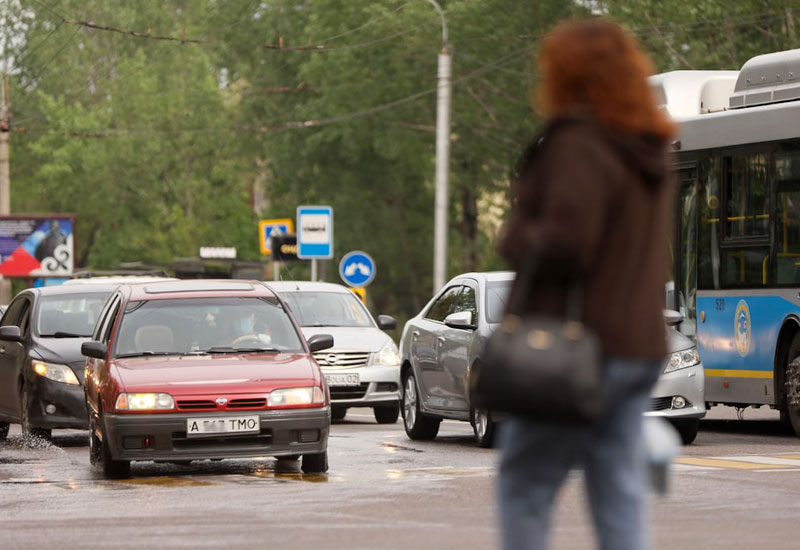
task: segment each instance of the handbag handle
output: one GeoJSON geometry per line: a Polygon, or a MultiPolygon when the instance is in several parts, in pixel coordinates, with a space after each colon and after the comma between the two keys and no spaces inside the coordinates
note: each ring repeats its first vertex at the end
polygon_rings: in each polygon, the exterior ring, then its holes
{"type": "MultiPolygon", "coordinates": [[[[517,291],[514,296],[516,303],[510,304],[509,312],[515,311],[519,313],[532,295],[533,280],[541,263],[541,254],[539,246],[535,245],[530,247],[530,253],[526,254],[522,267],[516,276],[517,291]]],[[[565,320],[570,321],[581,322],[583,307],[583,287],[581,283],[573,279],[567,287],[565,320]]]]}

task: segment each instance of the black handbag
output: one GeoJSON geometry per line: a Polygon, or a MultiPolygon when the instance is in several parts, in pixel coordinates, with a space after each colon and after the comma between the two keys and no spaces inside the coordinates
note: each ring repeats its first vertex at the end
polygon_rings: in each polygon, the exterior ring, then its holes
{"type": "Polygon", "coordinates": [[[470,372],[470,400],[474,408],[508,413],[537,420],[575,424],[588,423],[599,417],[603,410],[601,347],[597,336],[581,322],[582,304],[582,290],[577,283],[568,288],[566,314],[564,319],[538,314],[519,314],[530,295],[537,254],[531,254],[522,271],[518,274],[514,299],[499,327],[487,340],[477,363],[470,372]]]}

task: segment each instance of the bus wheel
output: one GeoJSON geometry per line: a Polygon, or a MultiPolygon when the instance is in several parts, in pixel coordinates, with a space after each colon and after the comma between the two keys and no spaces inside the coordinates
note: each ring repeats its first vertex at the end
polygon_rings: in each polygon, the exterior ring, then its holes
{"type": "Polygon", "coordinates": [[[786,417],[794,432],[798,436],[800,436],[800,357],[797,357],[788,364],[785,374],[785,387],[786,417]]]}

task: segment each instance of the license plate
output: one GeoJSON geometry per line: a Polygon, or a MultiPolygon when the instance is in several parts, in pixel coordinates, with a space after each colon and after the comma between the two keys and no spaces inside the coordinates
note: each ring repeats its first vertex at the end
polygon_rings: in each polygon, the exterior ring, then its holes
{"type": "Polygon", "coordinates": [[[325,374],[325,376],[329,386],[354,386],[360,384],[360,378],[358,373],[343,373],[339,374],[325,374]]]}
{"type": "Polygon", "coordinates": [[[258,414],[250,416],[237,416],[221,418],[191,418],[187,419],[187,436],[215,434],[240,433],[256,433],[260,432],[260,423],[258,414]]]}

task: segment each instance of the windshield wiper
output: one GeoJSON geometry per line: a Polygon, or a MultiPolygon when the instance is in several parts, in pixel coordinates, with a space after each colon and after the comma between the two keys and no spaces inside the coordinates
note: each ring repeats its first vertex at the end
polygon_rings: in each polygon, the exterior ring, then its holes
{"type": "Polygon", "coordinates": [[[41,337],[48,338],[85,338],[90,336],[61,331],[57,331],[52,334],[42,334],[41,337]]]}
{"type": "Polygon", "coordinates": [[[120,358],[127,358],[145,356],[156,356],[179,355],[183,355],[179,352],[169,351],[143,351],[139,352],[124,354],[120,354],[115,357],[120,358]]]}
{"type": "Polygon", "coordinates": [[[280,350],[276,348],[262,347],[242,347],[220,346],[216,346],[203,350],[198,350],[190,353],[193,355],[196,354],[229,354],[242,353],[265,352],[279,352],[280,350]]]}

